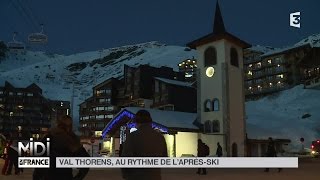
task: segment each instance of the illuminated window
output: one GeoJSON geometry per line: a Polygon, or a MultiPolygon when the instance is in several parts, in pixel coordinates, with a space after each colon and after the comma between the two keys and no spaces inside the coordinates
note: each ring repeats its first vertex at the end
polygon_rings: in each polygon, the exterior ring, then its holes
{"type": "Polygon", "coordinates": [[[191,62],[190,58],[189,60],[186,61],[191,62]]]}
{"type": "Polygon", "coordinates": [[[0,91],[0,94],[3,94],[3,91],[0,91]]]}
{"type": "Polygon", "coordinates": [[[250,69],[252,66],[252,64],[249,64],[250,69]]]}
{"type": "Polygon", "coordinates": [[[247,89],[252,90],[252,87],[251,86],[247,89]]]}
{"type": "Polygon", "coordinates": [[[280,64],[276,65],[279,67],[280,67],[280,64]]]}
{"type": "Polygon", "coordinates": [[[9,115],[12,116],[13,116],[13,112],[10,112],[9,115]]]}
{"type": "Polygon", "coordinates": [[[248,75],[252,76],[252,71],[250,71],[249,70],[248,75]]]}
{"type": "Polygon", "coordinates": [[[274,84],[270,83],[269,83],[270,87],[274,84]]]}
{"type": "Polygon", "coordinates": [[[282,79],[284,77],[283,74],[279,74],[278,76],[277,74],[277,77],[282,79]]]}
{"type": "Polygon", "coordinates": [[[27,93],[27,96],[32,97],[33,95],[33,93],[27,93]]]}
{"type": "Polygon", "coordinates": [[[268,61],[268,64],[271,64],[272,62],[272,60],[270,58],[268,61]]]}
{"type": "Polygon", "coordinates": [[[182,65],[183,64],[179,64],[180,68],[182,65]]]}
{"type": "Polygon", "coordinates": [[[261,62],[260,62],[258,63],[257,64],[257,68],[261,68],[261,62]]]}

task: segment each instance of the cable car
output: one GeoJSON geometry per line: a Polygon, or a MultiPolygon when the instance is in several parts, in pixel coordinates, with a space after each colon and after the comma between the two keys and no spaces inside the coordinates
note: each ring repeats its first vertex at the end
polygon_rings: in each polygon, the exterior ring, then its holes
{"type": "Polygon", "coordinates": [[[19,42],[15,40],[15,38],[17,34],[17,32],[14,32],[13,37],[13,41],[7,43],[7,45],[8,49],[13,50],[25,50],[25,46],[23,42],[19,42]]]}
{"type": "Polygon", "coordinates": [[[44,27],[43,29],[43,24],[41,24],[41,32],[37,33],[33,33],[28,36],[28,41],[31,43],[38,43],[42,44],[47,43],[48,39],[48,36],[43,33],[44,29],[43,31],[44,27]]]}

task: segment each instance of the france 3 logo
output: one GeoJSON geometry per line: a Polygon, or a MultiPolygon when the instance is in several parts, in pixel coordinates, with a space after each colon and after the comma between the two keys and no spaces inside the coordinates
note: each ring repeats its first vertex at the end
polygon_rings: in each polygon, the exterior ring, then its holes
{"type": "Polygon", "coordinates": [[[300,28],[301,26],[301,13],[299,12],[293,12],[295,13],[290,13],[290,25],[291,27],[300,28]]]}
{"type": "Polygon", "coordinates": [[[47,138],[45,143],[41,142],[33,141],[33,137],[32,139],[31,137],[29,142],[25,144],[22,142],[18,142],[18,167],[21,168],[49,168],[50,166],[50,157],[49,159],[50,151],[50,138],[47,138]]]}

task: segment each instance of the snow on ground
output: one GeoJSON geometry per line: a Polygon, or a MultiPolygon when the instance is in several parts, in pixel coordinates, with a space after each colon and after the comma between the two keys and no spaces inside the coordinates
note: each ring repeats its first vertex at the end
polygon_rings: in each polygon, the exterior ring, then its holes
{"type": "Polygon", "coordinates": [[[246,103],[246,110],[248,129],[253,132],[248,131],[248,137],[259,138],[266,138],[270,137],[279,138],[287,138],[292,140],[292,145],[295,147],[299,147],[301,137],[305,138],[305,145],[309,146],[313,140],[320,138],[320,114],[319,110],[320,104],[320,90],[305,89],[301,85],[293,88],[264,98],[257,101],[250,101],[246,103]],[[307,118],[302,118],[303,115],[308,113],[312,116],[307,118]]]}

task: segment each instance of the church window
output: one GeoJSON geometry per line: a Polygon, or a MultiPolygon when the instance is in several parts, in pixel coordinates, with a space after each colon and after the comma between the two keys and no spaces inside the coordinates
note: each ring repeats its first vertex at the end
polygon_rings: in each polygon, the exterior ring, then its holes
{"type": "Polygon", "coordinates": [[[216,97],[213,101],[212,105],[213,107],[213,111],[219,111],[219,101],[216,97]]]}
{"type": "Polygon", "coordinates": [[[214,47],[210,47],[206,49],[204,53],[204,66],[207,67],[214,65],[218,64],[217,63],[217,53],[215,48],[214,47]]]}
{"type": "Polygon", "coordinates": [[[219,133],[220,131],[220,124],[219,120],[214,120],[212,123],[212,132],[215,133],[219,133]]]}
{"type": "Polygon", "coordinates": [[[204,123],[204,133],[211,133],[212,131],[212,121],[208,120],[204,123]]]}
{"type": "Polygon", "coordinates": [[[232,65],[238,67],[239,67],[239,62],[237,50],[235,48],[231,48],[230,52],[231,64],[232,65]]]}
{"type": "Polygon", "coordinates": [[[211,102],[211,100],[207,99],[204,104],[204,111],[207,112],[211,111],[212,107],[211,102]]]}

